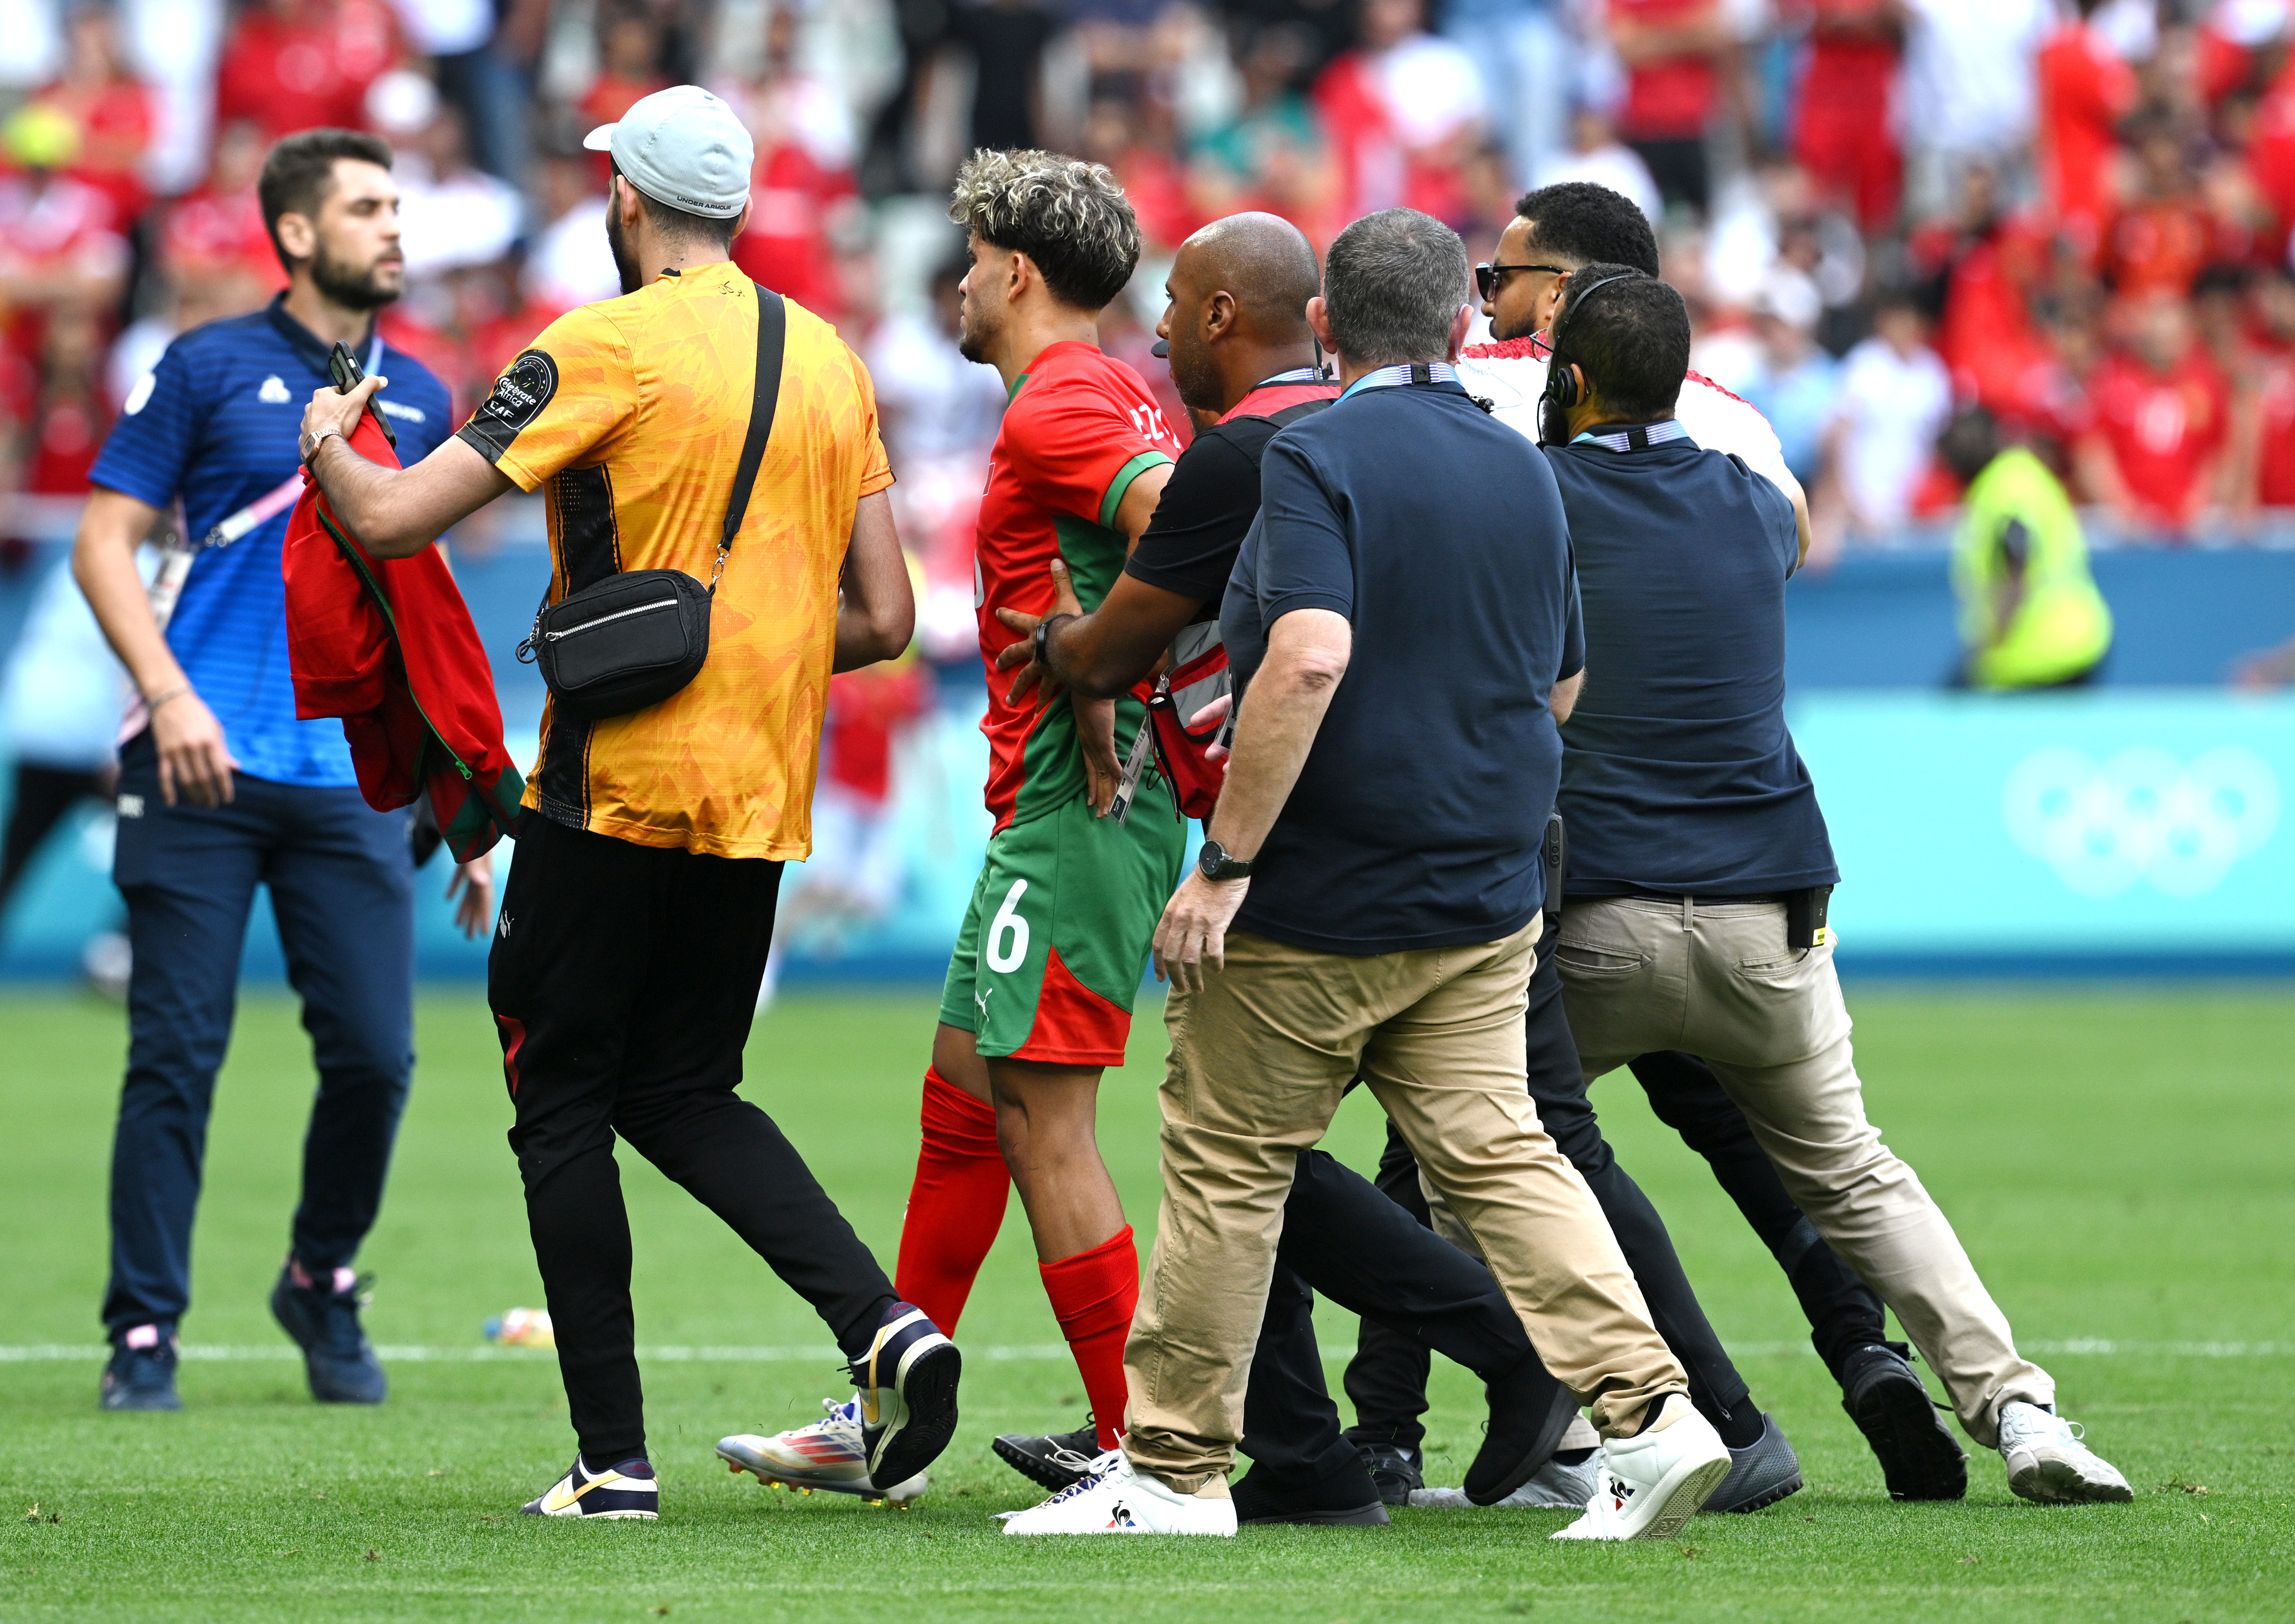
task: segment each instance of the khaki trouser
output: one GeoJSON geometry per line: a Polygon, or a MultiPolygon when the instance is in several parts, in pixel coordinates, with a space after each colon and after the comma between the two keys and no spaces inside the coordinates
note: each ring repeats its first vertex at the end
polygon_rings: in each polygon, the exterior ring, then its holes
{"type": "Polygon", "coordinates": [[[1783,904],[1617,898],[1572,902],[1565,911],[1556,950],[1570,1024],[1589,1081],[1652,1050],[1682,1050],[1704,1059],[1741,1109],[1785,1185],[1816,1228],[1899,1317],[1912,1342],[1945,1383],[1964,1428],[1983,1446],[1995,1447],[1998,1408],[2011,1400],[2052,1404],[2053,1379],[2016,1352],[2008,1324],[1980,1279],[1955,1232],[1912,1169],[1888,1149],[1866,1118],[1851,1054],[1850,1025],[1827,943],[1797,954],[1786,949],[1783,904]]]}
{"type": "Polygon", "coordinates": [[[1161,1091],[1163,1192],[1157,1236],[1125,1354],[1130,1391],[1124,1448],[1135,1465],[1189,1492],[1229,1471],[1242,1430],[1246,1391],[1298,1152],[1321,1138],[1350,1081],[1360,1074],[1486,1258],[1549,1370],[1587,1402],[1605,1433],[1631,1432],[1654,1398],[1687,1388],[1685,1375],[1651,1325],[1643,1298],[1590,1192],[1539,1124],[1526,1091],[1523,1027],[1538,920],[1500,943],[1356,958],[1310,951],[1248,933],[1228,937],[1224,970],[1209,974],[1202,993],[1172,992],[1165,1016],[1172,1044],[1161,1091]]]}

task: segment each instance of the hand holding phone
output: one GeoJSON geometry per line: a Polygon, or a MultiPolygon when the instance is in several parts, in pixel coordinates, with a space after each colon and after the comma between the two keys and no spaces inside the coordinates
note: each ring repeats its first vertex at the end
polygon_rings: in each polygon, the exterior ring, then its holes
{"type": "MultiPolygon", "coordinates": [[[[329,371],[339,393],[347,394],[366,378],[363,369],[355,354],[345,342],[339,340],[333,346],[328,359],[329,371]]],[[[371,398],[366,408],[395,451],[396,443],[396,433],[371,398]]]]}

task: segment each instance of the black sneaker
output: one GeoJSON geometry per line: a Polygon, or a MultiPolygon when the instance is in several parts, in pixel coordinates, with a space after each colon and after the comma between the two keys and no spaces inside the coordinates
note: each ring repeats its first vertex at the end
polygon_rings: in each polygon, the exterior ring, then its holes
{"type": "Polygon", "coordinates": [[[1423,1457],[1419,1449],[1389,1443],[1376,1443],[1357,1440],[1357,1448],[1382,1504],[1388,1506],[1407,1506],[1412,1491],[1424,1487],[1423,1457]]]}
{"type": "Polygon", "coordinates": [[[599,1520],[658,1520],[659,1491],[654,1470],[643,1457],[630,1457],[603,1470],[592,1472],[579,1456],[568,1473],[542,1496],[520,1507],[523,1514],[599,1520]]]}
{"type": "Polygon", "coordinates": [[[100,1392],[100,1407],[106,1411],[176,1411],[183,1408],[174,1383],[178,1353],[176,1341],[171,1334],[147,1347],[130,1347],[123,1341],[117,1343],[102,1375],[100,1392]]]}
{"type": "Polygon", "coordinates": [[[958,1391],[961,1363],[960,1352],[922,1310],[902,1302],[887,1307],[868,1351],[849,1363],[861,1408],[869,1474],[873,1483],[899,1484],[924,1471],[951,1442],[958,1424],[958,1391]]]}
{"type": "Polygon", "coordinates": [[[1551,1375],[1533,1355],[1522,1360],[1512,1374],[1485,1384],[1490,1410],[1484,1441],[1465,1475],[1462,1489],[1471,1504],[1488,1506],[1499,1503],[1522,1487],[1548,1461],[1577,1412],[1577,1400],[1551,1375]]]}
{"type": "Polygon", "coordinates": [[[1777,1502],[1803,1489],[1804,1483],[1795,1451],[1770,1415],[1762,1414],[1763,1433],[1752,1443],[1741,1449],[1731,1445],[1731,1470],[1700,1509],[1711,1513],[1749,1513],[1777,1502]]]}
{"type": "Polygon", "coordinates": [[[321,1402],[380,1404],[387,1398],[388,1380],[361,1326],[359,1312],[371,1277],[336,1290],[331,1282],[298,1285],[291,1259],[271,1294],[270,1306],[276,1320],[304,1352],[309,1386],[314,1398],[321,1402]]]}
{"type": "Polygon", "coordinates": [[[1846,1360],[1842,1375],[1843,1408],[1862,1432],[1880,1462],[1890,1495],[1899,1500],[1957,1500],[1964,1496],[1967,1480],[1966,1457],[1940,1418],[1926,1388],[1908,1361],[1909,1349],[1903,1344],[1876,1343],[1856,1350],[1846,1360]]]}
{"type": "Polygon", "coordinates": [[[1256,1465],[1233,1484],[1230,1492],[1238,1525],[1386,1526],[1391,1522],[1384,1502],[1367,1467],[1358,1463],[1352,1470],[1345,1469],[1307,1488],[1289,1488],[1264,1481],[1265,1474],[1256,1465]]]}
{"type": "Polygon", "coordinates": [[[1090,1476],[1093,1459],[1102,1453],[1098,1446],[1096,1424],[1088,1414],[1085,1426],[1070,1432],[1039,1436],[1020,1434],[999,1435],[991,1445],[995,1455],[1017,1471],[1055,1494],[1090,1476]]]}

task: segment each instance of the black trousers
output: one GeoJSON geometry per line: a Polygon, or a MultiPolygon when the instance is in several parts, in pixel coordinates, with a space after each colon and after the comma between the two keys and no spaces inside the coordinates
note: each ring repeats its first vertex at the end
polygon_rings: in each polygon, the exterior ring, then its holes
{"type": "Polygon", "coordinates": [[[595,1466],[644,1453],[645,1440],[630,1289],[632,1244],[613,1149],[617,1134],[723,1220],[816,1310],[848,1356],[862,1353],[894,1291],[884,1272],[772,1119],[735,1093],[772,935],[781,864],[647,847],[559,825],[529,811],[524,818],[490,961],[488,988],[516,1117],[509,1137],[524,1181],[531,1235],[555,1327],[562,1377],[583,1455],[595,1466]]]}
{"type": "MultiPolygon", "coordinates": [[[[1686,1368],[1694,1403],[1719,1427],[1748,1401],[1748,1391],[1695,1299],[1662,1220],[1644,1193],[1617,1163],[1599,1129],[1564,1014],[1557,960],[1543,952],[1530,985],[1526,1032],[1529,1089],[1542,1123],[1594,1192],[1644,1293],[1656,1328],[1686,1368]]],[[[1783,1263],[1817,1332],[1813,1339],[1836,1372],[1850,1348],[1882,1340],[1881,1304],[1817,1234],[1792,1201],[1738,1110],[1704,1065],[1688,1056],[1647,1056],[1634,1065],[1659,1115],[1699,1150],[1783,1263]]],[[[1349,1434],[1358,1440],[1415,1447],[1423,1440],[1429,1358],[1425,1343],[1367,1319],[1344,1383],[1359,1420],[1349,1434]]],[[[1391,1126],[1377,1179],[1379,1188],[1422,1223],[1430,1221],[1411,1152],[1391,1126]]]]}
{"type": "Polygon", "coordinates": [[[87,770],[51,767],[20,760],[13,768],[13,789],[4,845],[0,845],[0,910],[4,905],[45,838],[82,798],[103,798],[108,775],[87,770]]]}
{"type": "Polygon", "coordinates": [[[1491,1275],[1479,1261],[1440,1238],[1364,1178],[1319,1149],[1301,1153],[1246,1395],[1242,1447],[1259,1471],[1281,1486],[1305,1488],[1355,1463],[1356,1454],[1326,1386],[1311,1313],[1317,1292],[1413,1346],[1437,1350],[1489,1381],[1528,1367],[1528,1397],[1549,1406],[1561,1386],[1539,1363],[1519,1318],[1491,1275]]]}

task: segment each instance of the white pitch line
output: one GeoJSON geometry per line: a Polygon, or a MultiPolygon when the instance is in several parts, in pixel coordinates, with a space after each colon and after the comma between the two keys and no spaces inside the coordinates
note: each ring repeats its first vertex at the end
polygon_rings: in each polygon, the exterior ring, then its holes
{"type": "MultiPolygon", "coordinates": [[[[2032,1355],[2067,1357],[2167,1357],[2222,1359],[2295,1357],[2295,1341],[2130,1341],[2084,1338],[2023,1343],[2021,1351],[2032,1355]]],[[[836,1366],[845,1361],[833,1346],[640,1346],[635,1351],[642,1361],[726,1364],[805,1363],[836,1366]]],[[[459,1346],[382,1344],[375,1351],[384,1362],[543,1362],[556,1359],[552,1351],[484,1344],[459,1346]]],[[[190,1362],[293,1362],[302,1358],[298,1349],[284,1344],[239,1346],[192,1343],[181,1347],[180,1358],[190,1362]]],[[[0,1345],[0,1364],[43,1362],[101,1362],[110,1356],[105,1344],[0,1345]]],[[[1072,1356],[1066,1343],[966,1346],[963,1351],[969,1359],[996,1362],[1065,1361],[1072,1356]]],[[[1754,1342],[1730,1345],[1731,1354],[1747,1358],[1810,1355],[1808,1342],[1754,1342]]],[[[1342,1362],[1352,1355],[1346,1349],[1325,1348],[1326,1362],[1342,1362]]]]}

